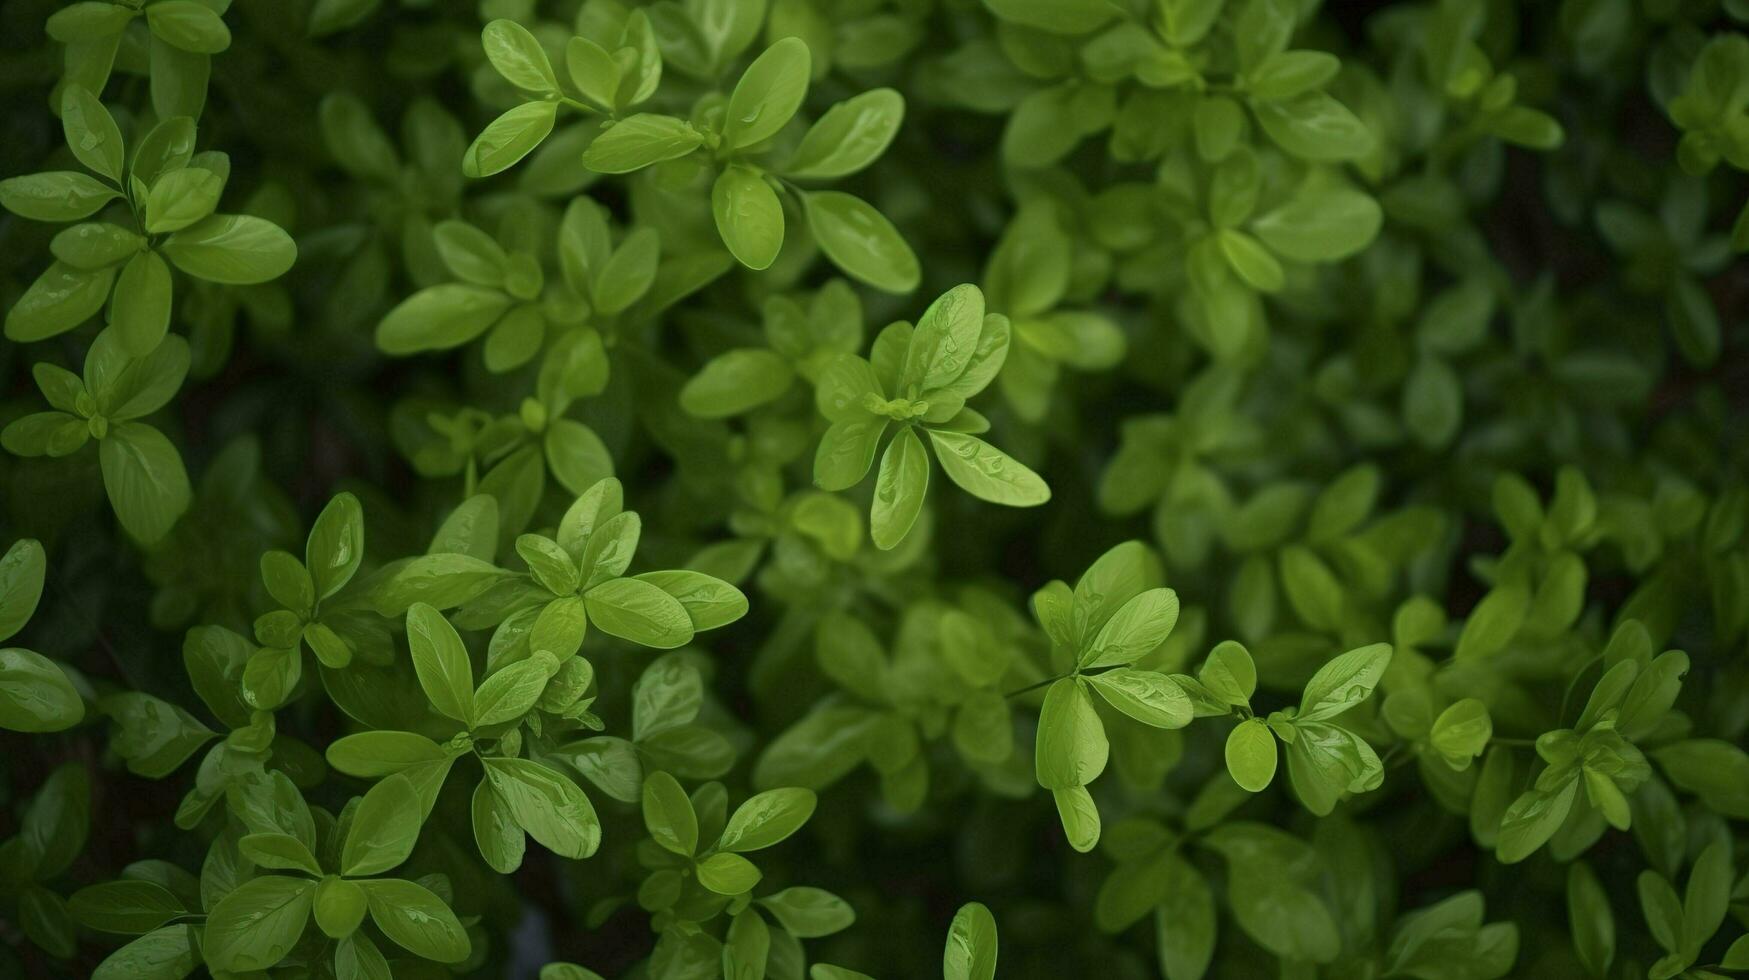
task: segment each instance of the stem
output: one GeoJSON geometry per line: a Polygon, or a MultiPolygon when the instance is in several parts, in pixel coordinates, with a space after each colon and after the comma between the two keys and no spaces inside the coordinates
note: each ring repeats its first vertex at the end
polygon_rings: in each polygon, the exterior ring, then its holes
{"type": "Polygon", "coordinates": [[[1070,675],[1065,674],[1050,677],[1022,688],[1006,693],[1003,697],[1008,698],[1015,697],[1049,685],[1057,681],[1065,678],[1070,675]]]}

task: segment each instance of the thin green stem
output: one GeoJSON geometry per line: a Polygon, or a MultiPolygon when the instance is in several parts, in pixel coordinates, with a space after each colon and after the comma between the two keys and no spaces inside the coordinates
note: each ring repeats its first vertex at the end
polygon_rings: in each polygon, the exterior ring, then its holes
{"type": "Polygon", "coordinates": [[[1070,676],[1066,674],[1050,677],[1035,683],[1013,691],[1005,693],[1004,697],[1010,698],[1025,694],[1038,689],[1049,685],[1068,676],[1070,676]]]}

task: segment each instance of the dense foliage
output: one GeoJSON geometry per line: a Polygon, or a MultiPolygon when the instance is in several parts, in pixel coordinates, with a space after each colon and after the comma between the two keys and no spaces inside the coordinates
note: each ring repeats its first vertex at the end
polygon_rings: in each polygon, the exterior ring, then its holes
{"type": "Polygon", "coordinates": [[[1717,978],[1749,969],[1749,372],[1749,3],[1742,0],[247,0],[9,0],[0,7],[0,305],[0,647],[0,975],[29,977],[776,980],[1063,978],[1717,978]]]}

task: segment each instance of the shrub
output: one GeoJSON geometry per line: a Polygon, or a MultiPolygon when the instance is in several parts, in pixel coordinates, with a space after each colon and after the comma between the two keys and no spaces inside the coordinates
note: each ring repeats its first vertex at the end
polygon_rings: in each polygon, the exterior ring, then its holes
{"type": "Polygon", "coordinates": [[[0,642],[0,769],[0,975],[113,979],[483,977],[804,980],[1052,978],[1716,978],[1749,969],[1749,880],[1738,852],[1749,815],[1749,458],[1744,349],[1749,239],[1749,4],[1739,0],[1456,0],[1330,5],[1289,0],[12,0],[0,12],[8,128],[1,145],[0,642]]]}

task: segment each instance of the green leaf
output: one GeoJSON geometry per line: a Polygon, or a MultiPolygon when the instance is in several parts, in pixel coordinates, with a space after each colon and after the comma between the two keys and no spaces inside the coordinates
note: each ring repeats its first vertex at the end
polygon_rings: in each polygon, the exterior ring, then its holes
{"type": "Polygon", "coordinates": [[[829,179],[843,177],[865,169],[884,153],[899,129],[904,115],[904,98],[891,88],[881,88],[862,93],[833,106],[812,125],[782,170],[785,175],[794,179],[829,179]]]}
{"type": "Polygon", "coordinates": [[[306,845],[296,837],[281,833],[252,833],[238,840],[238,851],[259,867],[278,870],[296,870],[319,876],[322,872],[320,866],[306,845]]]}
{"type": "Polygon", "coordinates": [[[915,384],[925,393],[934,392],[951,384],[965,372],[975,353],[984,320],[985,307],[983,293],[973,284],[961,284],[943,294],[930,304],[912,334],[900,378],[900,386],[915,384]]]}
{"type": "Polygon", "coordinates": [[[294,635],[281,640],[286,645],[265,647],[254,652],[246,663],[242,679],[242,690],[245,699],[253,708],[270,711],[281,707],[295,694],[302,675],[302,658],[294,635]]]}
{"type": "Polygon", "coordinates": [[[1321,667],[1305,685],[1298,718],[1304,722],[1331,719],[1357,705],[1369,697],[1391,661],[1393,649],[1389,643],[1379,643],[1346,652],[1332,659],[1321,667]]]}
{"type": "Polygon", "coordinates": [[[1162,891],[1166,899],[1156,908],[1155,929],[1160,967],[1165,980],[1199,980],[1205,975],[1213,955],[1216,937],[1216,921],[1214,899],[1206,880],[1194,866],[1176,855],[1169,855],[1165,861],[1167,881],[1162,891]]]}
{"type": "Polygon", "coordinates": [[[369,876],[383,873],[406,861],[418,839],[423,812],[413,785],[406,776],[397,774],[382,779],[366,793],[352,817],[341,856],[341,872],[349,876],[369,876]]]}
{"type": "Polygon", "coordinates": [[[1275,101],[1252,101],[1251,108],[1262,128],[1277,145],[1290,154],[1310,162],[1339,162],[1364,156],[1374,148],[1374,139],[1367,127],[1344,105],[1323,92],[1309,92],[1291,99],[1275,101]]]}
{"type": "Polygon", "coordinates": [[[1359,252],[1375,239],[1382,224],[1382,212],[1376,201],[1365,193],[1344,187],[1316,187],[1307,189],[1285,204],[1258,217],[1251,225],[1252,232],[1271,249],[1287,258],[1303,262],[1322,262],[1339,260],[1359,252]]]}
{"type": "Polygon", "coordinates": [[[815,793],[803,788],[787,787],[762,792],[750,798],[734,811],[716,845],[720,850],[744,853],[772,846],[787,838],[801,828],[813,814],[817,800],[815,793]]]}
{"type": "Polygon", "coordinates": [[[773,401],[789,390],[796,377],[788,361],[774,352],[759,348],[736,348],[711,358],[680,390],[679,403],[688,413],[701,418],[725,418],[741,414],[773,401]]]}
{"type": "Polygon", "coordinates": [[[156,37],[181,50],[196,54],[212,55],[225,51],[231,44],[231,35],[222,18],[211,7],[196,0],[159,0],[148,6],[145,12],[150,29],[156,37]]]}
{"type": "Polygon", "coordinates": [[[288,271],[296,260],[297,249],[289,236],[276,224],[254,216],[215,214],[169,236],[162,245],[162,253],[182,271],[201,279],[224,284],[247,285],[271,281],[288,271]]]}
{"type": "Polygon", "coordinates": [[[191,489],[180,455],[173,444],[157,429],[143,424],[130,422],[114,426],[102,441],[100,455],[104,486],[112,507],[123,528],[143,543],[155,543],[163,538],[189,506],[191,489]]]}
{"type": "Polygon", "coordinates": [[[1497,849],[1498,859],[1505,865],[1523,860],[1549,840],[1565,821],[1575,799],[1579,782],[1576,773],[1548,790],[1535,788],[1522,793],[1506,810],[1499,831],[1497,849]]]}
{"type": "MultiPolygon", "coordinates": [[[[154,36],[149,43],[148,66],[152,107],[160,118],[182,116],[197,118],[203,113],[211,71],[211,59],[208,54],[188,50],[162,37],[154,36]]],[[[194,0],[183,5],[187,7],[205,6],[194,0]]]]}
{"type": "Polygon", "coordinates": [[[646,774],[642,791],[642,809],[645,825],[652,839],[662,848],[689,859],[698,849],[698,821],[691,802],[678,782],[666,772],[656,771],[646,774]]]}
{"type": "Polygon", "coordinates": [[[847,902],[832,893],[814,887],[796,886],[757,899],[758,904],[769,912],[787,932],[798,938],[818,938],[834,934],[848,928],[855,920],[855,912],[847,902]]]}
{"type": "Polygon", "coordinates": [[[908,293],[917,287],[921,277],[921,269],[916,256],[888,219],[860,198],[838,191],[815,191],[802,194],[810,231],[819,247],[836,266],[852,277],[877,289],[893,293],[908,293]]]}
{"type": "Polygon", "coordinates": [[[58,260],[75,269],[86,271],[94,271],[125,261],[141,250],[146,244],[145,238],[126,228],[107,222],[84,222],[67,228],[56,234],[50,245],[50,251],[58,260]]]}
{"type": "Polygon", "coordinates": [[[1564,141],[1564,130],[1558,122],[1547,114],[1525,106],[1511,106],[1503,112],[1493,116],[1487,122],[1489,130],[1507,142],[1535,150],[1552,150],[1560,147],[1564,141]]]}
{"type": "Polygon", "coordinates": [[[148,251],[135,254],[127,263],[116,282],[113,298],[111,324],[129,353],[143,356],[154,350],[165,337],[170,322],[172,299],[172,283],[168,266],[157,253],[148,251]]]}
{"type": "Polygon", "coordinates": [[[283,551],[270,551],[262,555],[261,562],[262,578],[269,594],[281,605],[301,615],[306,614],[313,606],[315,601],[314,588],[309,575],[303,564],[290,554],[283,551]]]}
{"type": "Polygon", "coordinates": [[[724,947],[722,964],[723,976],[732,980],[758,980],[765,976],[771,951],[771,936],[769,928],[759,914],[750,910],[743,910],[732,917],[724,947]]]}
{"type": "Polygon", "coordinates": [[[621,68],[608,51],[588,38],[575,36],[567,42],[565,53],[566,71],[572,82],[585,97],[609,109],[618,108],[617,93],[621,83],[621,68]]]}
{"type": "Polygon", "coordinates": [[[74,221],[90,216],[109,202],[122,196],[118,191],[85,174],[71,171],[57,171],[19,176],[0,181],[0,206],[30,220],[58,222],[74,221]]]}
{"type": "Polygon", "coordinates": [[[746,614],[749,607],[747,598],[739,589],[720,579],[698,572],[683,570],[645,572],[634,577],[640,580],[653,584],[679,601],[690,619],[695,631],[713,629],[736,621],[746,614]]]}
{"type": "Polygon", "coordinates": [[[776,258],[784,240],[784,213],[776,193],[761,175],[746,167],[730,166],[719,175],[713,186],[711,198],[716,227],[730,251],[743,265],[755,270],[767,269],[776,258]]]}
{"type": "Polygon", "coordinates": [[[652,648],[669,649],[681,646],[691,641],[695,631],[686,609],[676,598],[652,583],[638,579],[617,578],[602,583],[585,592],[584,599],[590,621],[604,632],[652,648]]]}
{"type": "Polygon", "coordinates": [[[1456,660],[1478,660],[1490,657],[1502,650],[1518,632],[1525,618],[1529,602],[1528,590],[1521,582],[1509,581],[1495,586],[1472,610],[1458,638],[1454,654],[1456,660]]]}
{"type": "Polygon", "coordinates": [[[214,969],[238,972],[266,969],[275,965],[287,956],[302,934],[309,919],[316,882],[305,879],[277,876],[263,876],[246,881],[226,895],[211,911],[204,929],[202,947],[206,963],[214,969]]]}
{"type": "Polygon", "coordinates": [[[101,309],[117,276],[114,267],[90,271],[81,270],[57,261],[48,267],[13,305],[7,314],[4,331],[6,337],[16,342],[25,343],[46,339],[77,327],[101,309]]]}
{"type": "Polygon", "coordinates": [[[526,849],[526,836],[503,797],[494,789],[490,778],[477,783],[471,802],[471,821],[477,846],[487,865],[500,874],[514,873],[522,864],[526,849]]]}
{"type": "Polygon", "coordinates": [[[142,935],[151,932],[170,920],[187,912],[183,902],[164,886],[151,881],[123,879],[82,888],[68,899],[68,912],[81,924],[97,930],[128,935],[142,935]]]}
{"type": "Polygon", "coordinates": [[[129,980],[140,977],[181,977],[193,973],[201,962],[197,927],[189,924],[176,924],[163,927],[138,938],[114,951],[97,966],[92,974],[92,980],[129,980]]]}
{"type": "Polygon", "coordinates": [[[1477,698],[1465,698],[1454,703],[1444,710],[1434,722],[1429,735],[1430,744],[1455,768],[1464,769],[1486,749],[1493,732],[1492,722],[1486,705],[1477,698]]]}
{"type": "Polygon", "coordinates": [[[1066,789],[1051,789],[1051,802],[1056,802],[1056,817],[1063,825],[1063,836],[1069,840],[1069,847],[1079,854],[1085,854],[1098,847],[1098,836],[1100,832],[1100,817],[1092,795],[1082,786],[1071,786],[1066,789]]]}
{"type": "Polygon", "coordinates": [[[962,906],[957,912],[950,926],[943,957],[943,980],[994,980],[999,951],[996,920],[987,907],[977,902],[970,902],[962,906]]]}
{"type": "Polygon", "coordinates": [[[644,530],[644,523],[635,512],[611,515],[589,537],[589,543],[582,553],[583,588],[590,588],[622,574],[631,564],[631,557],[637,553],[638,539],[644,530]]]}
{"type": "Polygon", "coordinates": [[[1733,881],[1736,875],[1732,865],[1732,848],[1729,838],[1715,840],[1705,848],[1695,861],[1685,888],[1682,915],[1681,941],[1683,950],[1699,950],[1713,937],[1725,920],[1733,892],[1733,881]]]}
{"type": "Polygon", "coordinates": [[[224,176],[201,167],[188,167],[165,174],[153,186],[145,202],[145,230],[152,234],[161,234],[184,229],[211,215],[218,205],[225,183],[224,176]]]}
{"type": "Polygon", "coordinates": [[[61,119],[68,146],[82,165],[113,182],[120,183],[123,171],[124,147],[121,132],[110,114],[93,93],[81,85],[73,84],[63,89],[61,97],[61,119]]]}
{"type": "Polygon", "coordinates": [[[1248,650],[1241,644],[1229,640],[1218,644],[1210,653],[1197,677],[1209,691],[1228,705],[1247,706],[1258,682],[1255,664],[1248,650]]]}
{"type": "Polygon", "coordinates": [[[1567,903],[1569,926],[1578,958],[1590,976],[1600,977],[1606,976],[1614,956],[1616,942],[1614,917],[1607,895],[1598,879],[1585,862],[1579,860],[1570,865],[1567,880],[1567,903]]]}
{"type": "Polygon", "coordinates": [[[1646,921],[1659,946],[1678,954],[1683,932],[1683,911],[1680,899],[1671,884],[1656,872],[1648,869],[1641,871],[1636,881],[1636,888],[1646,921]]]}
{"type": "Polygon", "coordinates": [[[1261,719],[1251,718],[1242,722],[1230,732],[1225,745],[1225,758],[1228,771],[1239,785],[1248,792],[1261,792],[1273,780],[1278,764],[1275,736],[1261,719]]]}
{"type": "Polygon", "coordinates": [[[474,695],[475,727],[484,727],[521,719],[532,709],[546,687],[550,672],[557,668],[551,646],[534,647],[537,654],[534,658],[507,665],[485,678],[474,695]]]}
{"type": "Polygon", "coordinates": [[[705,136],[684,119],[659,114],[641,113],[626,118],[603,130],[584,153],[583,162],[587,168],[598,173],[611,174],[629,173],[654,164],[683,157],[703,145],[705,136]]]}
{"type": "Polygon", "coordinates": [[[822,415],[834,423],[867,421],[871,418],[867,404],[871,397],[886,401],[882,384],[870,362],[855,354],[841,353],[830,358],[816,380],[816,406],[822,415]]]}
{"type": "Polygon", "coordinates": [[[884,417],[834,422],[823,435],[814,459],[814,482],[820,489],[831,491],[847,489],[863,479],[872,465],[879,440],[889,423],[884,417]]]}
{"type": "Polygon", "coordinates": [[[1423,356],[1418,361],[1404,384],[1402,410],[1404,422],[1418,441],[1429,448],[1442,448],[1449,444],[1456,435],[1462,421],[1464,396],[1460,379],[1447,361],[1436,356],[1423,356]]]}
{"type": "Polygon", "coordinates": [[[1368,743],[1353,732],[1333,725],[1296,720],[1291,729],[1294,736],[1286,745],[1289,779],[1301,801],[1313,815],[1325,816],[1332,812],[1337,802],[1346,795],[1377,788],[1383,777],[1382,762],[1368,743]]]}
{"type": "Polygon", "coordinates": [[[389,939],[415,955],[441,963],[457,963],[467,958],[472,945],[455,915],[439,897],[419,884],[399,879],[377,879],[358,883],[366,893],[371,918],[389,939]]]}
{"type": "Polygon", "coordinates": [[[467,177],[480,178],[495,175],[515,165],[542,143],[552,131],[556,117],[558,104],[551,101],[532,101],[516,106],[504,112],[485,127],[466,150],[462,159],[462,171],[467,177]]]}
{"type": "Polygon", "coordinates": [[[1326,52],[1310,51],[1280,51],[1266,58],[1248,72],[1247,82],[1251,93],[1259,99],[1277,99],[1290,98],[1321,87],[1338,73],[1342,64],[1337,57],[1326,52]]]}
{"type": "Polygon", "coordinates": [[[1133,663],[1157,649],[1166,639],[1178,621],[1179,601],[1173,589],[1157,588],[1144,591],[1128,599],[1106,621],[1092,641],[1080,654],[1077,666],[1088,669],[1133,663]]]}
{"type": "Polygon", "coordinates": [[[391,355],[401,355],[430,350],[440,350],[462,345],[486,332],[513,304],[513,299],[499,290],[460,283],[447,283],[415,292],[388,312],[376,329],[376,343],[380,349],[391,355]]]}
{"type": "Polygon", "coordinates": [[[404,613],[415,603],[424,602],[438,608],[450,608],[470,600],[505,580],[510,574],[479,558],[457,553],[435,553],[413,559],[397,567],[393,574],[376,586],[374,605],[379,615],[392,616],[404,613]]]}
{"type": "MultiPolygon", "coordinates": [[[[320,882],[315,893],[313,912],[319,928],[330,938],[343,940],[355,934],[368,909],[368,899],[360,884],[330,875],[320,882]]],[[[337,961],[342,957],[337,949],[337,961]]]]}
{"type": "Polygon", "coordinates": [[[370,108],[358,97],[347,92],[337,91],[324,96],[318,108],[317,119],[327,148],[342,168],[353,175],[386,181],[394,179],[400,167],[399,155],[393,143],[372,116],[370,108]]]}
{"type": "Polygon", "coordinates": [[[586,777],[597,787],[614,799],[634,803],[640,801],[643,778],[643,768],[633,744],[627,740],[610,736],[602,736],[571,743],[563,747],[559,755],[586,777]]]}
{"type": "Polygon", "coordinates": [[[1749,969],[1749,934],[1737,938],[1728,949],[1720,964],[1723,968],[1735,970],[1749,969]]]}
{"type": "Polygon", "coordinates": [[[589,800],[575,784],[554,770],[529,760],[506,758],[489,758],[484,761],[487,775],[493,787],[504,800],[518,825],[539,843],[563,857],[579,859],[593,855],[600,843],[600,823],[589,800]]]}
{"type": "Polygon", "coordinates": [[[1193,708],[1187,695],[1168,675],[1154,671],[1125,668],[1087,676],[1088,683],[1114,707],[1140,722],[1159,728],[1183,728],[1193,718],[1193,708]]]}
{"type": "Polygon", "coordinates": [[[4,641],[17,633],[31,619],[40,601],[46,573],[46,557],[41,543],[35,539],[25,538],[14,542],[0,558],[0,641],[4,641]]]}
{"type": "Polygon", "coordinates": [[[610,451],[595,432],[584,424],[571,419],[560,418],[549,422],[543,441],[543,445],[549,466],[558,480],[569,492],[580,493],[601,479],[611,476],[613,472],[613,461],[610,451]]]}
{"type": "Polygon", "coordinates": [[[633,740],[642,741],[654,734],[691,722],[701,709],[704,697],[702,677],[697,669],[677,658],[663,657],[647,667],[634,686],[632,704],[633,740]]]}
{"type": "Polygon", "coordinates": [[[1700,738],[1682,740],[1653,749],[1649,752],[1676,786],[1698,796],[1702,802],[1722,815],[1735,819],[1749,819],[1749,754],[1740,747],[1721,739],[1700,738]]]}
{"type": "Polygon", "coordinates": [[[438,223],[433,230],[433,240],[439,256],[452,273],[467,282],[488,287],[503,287],[511,269],[511,259],[504,249],[490,235],[463,221],[452,219],[438,223]]]}
{"type": "Polygon", "coordinates": [[[195,751],[215,736],[213,732],[187,712],[174,705],[142,692],[120,692],[103,697],[99,706],[117,725],[113,746],[126,761],[130,771],[151,778],[162,778],[175,770],[195,751]]]}
{"type": "Polygon", "coordinates": [[[886,551],[896,547],[911,530],[922,510],[927,490],[929,473],[928,456],[913,426],[905,426],[889,443],[883,457],[876,484],[870,518],[871,537],[877,547],[886,551]]]}
{"type": "Polygon", "coordinates": [[[474,715],[474,687],[471,664],[467,650],[453,626],[433,607],[423,602],[414,602],[406,613],[406,631],[413,664],[421,686],[433,707],[446,716],[466,724],[472,724],[474,715]]]}
{"type": "Polygon", "coordinates": [[[987,443],[971,435],[931,428],[928,432],[944,472],[953,482],[972,495],[989,502],[1018,507],[1039,506],[1050,499],[1050,489],[1036,473],[987,443]]]}
{"type": "Polygon", "coordinates": [[[364,532],[362,506],[352,493],[342,493],[335,496],[318,516],[312,527],[306,545],[305,564],[313,578],[317,601],[330,598],[351,580],[363,558],[364,532]]]}
{"type": "Polygon", "coordinates": [[[52,661],[31,651],[18,648],[0,648],[0,729],[34,733],[59,731],[72,727],[82,721],[85,713],[83,700],[65,672],[52,661]]]}
{"type": "Polygon", "coordinates": [[[1042,788],[1053,789],[1084,786],[1098,777],[1104,770],[1109,750],[1105,731],[1083,681],[1077,677],[1056,680],[1048,689],[1039,718],[1035,763],[1036,777],[1042,788]]]}
{"type": "Polygon", "coordinates": [[[180,387],[189,369],[190,349],[180,337],[168,337],[144,357],[132,355],[115,332],[106,330],[99,335],[88,350],[84,370],[84,385],[97,402],[97,409],[115,422],[147,416],[164,406],[180,387]]]}
{"type": "Polygon", "coordinates": [[[1285,274],[1279,262],[1253,238],[1240,232],[1229,229],[1219,233],[1218,240],[1223,253],[1234,270],[1245,283],[1253,288],[1266,292],[1278,292],[1285,284],[1285,274]]]}
{"type": "Polygon", "coordinates": [[[504,19],[495,19],[486,24],[481,33],[482,46],[489,62],[502,77],[516,87],[536,93],[551,93],[559,91],[558,82],[548,58],[533,34],[516,22],[504,19]]]}
{"type": "Polygon", "coordinates": [[[696,870],[699,883],[707,889],[720,895],[735,896],[746,893],[762,879],[761,873],[751,862],[737,854],[729,852],[719,852],[697,863],[696,870]]]}
{"type": "Polygon", "coordinates": [[[725,110],[722,136],[725,149],[736,150],[755,145],[775,135],[795,114],[806,95],[811,72],[811,57],[808,45],[799,38],[790,37],[779,40],[764,51],[743,74],[732,92],[725,110]]]}

